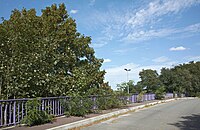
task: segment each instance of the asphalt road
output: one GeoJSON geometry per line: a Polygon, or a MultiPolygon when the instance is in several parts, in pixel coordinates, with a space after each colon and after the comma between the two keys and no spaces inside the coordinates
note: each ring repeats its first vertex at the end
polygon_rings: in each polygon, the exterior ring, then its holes
{"type": "Polygon", "coordinates": [[[101,123],[97,124],[81,129],[82,130],[200,130],[200,99],[182,99],[184,100],[179,100],[163,104],[158,105],[148,108],[120,116],[121,117],[111,119],[101,123]]]}

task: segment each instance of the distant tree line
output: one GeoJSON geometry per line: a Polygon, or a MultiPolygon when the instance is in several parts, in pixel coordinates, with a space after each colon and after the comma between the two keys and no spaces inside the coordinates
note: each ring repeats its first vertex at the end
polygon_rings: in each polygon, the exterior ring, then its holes
{"type": "Polygon", "coordinates": [[[103,81],[104,79],[105,71],[100,70],[103,60],[95,57],[94,49],[90,47],[91,42],[91,38],[83,35],[77,32],[77,27],[74,19],[71,18],[68,14],[64,4],[57,5],[53,4],[53,5],[42,10],[41,16],[37,16],[35,9],[26,10],[25,8],[20,11],[16,9],[12,11],[11,17],[7,20],[3,20],[0,24],[0,99],[2,99],[36,97],[58,96],[71,95],[76,94],[76,95],[104,93],[108,93],[112,91],[108,84],[103,81]]]}
{"type": "Polygon", "coordinates": [[[182,64],[175,66],[172,68],[162,68],[160,74],[158,74],[156,70],[146,69],[148,70],[142,70],[139,74],[141,81],[137,82],[136,86],[132,80],[131,80],[127,83],[122,83],[117,85],[118,89],[122,91],[127,92],[127,86],[129,86],[131,94],[132,93],[139,93],[143,91],[147,93],[175,93],[179,95],[180,97],[180,94],[186,94],[186,96],[200,96],[200,62],[193,62],[193,61],[186,64],[182,64]]]}

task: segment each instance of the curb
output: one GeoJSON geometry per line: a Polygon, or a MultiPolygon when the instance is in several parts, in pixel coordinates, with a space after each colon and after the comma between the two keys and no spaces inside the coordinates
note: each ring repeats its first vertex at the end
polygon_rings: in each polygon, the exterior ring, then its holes
{"type": "Polygon", "coordinates": [[[149,103],[142,105],[137,106],[128,108],[126,109],[124,109],[117,111],[109,113],[94,117],[90,118],[75,122],[59,126],[47,129],[45,130],[66,130],[73,129],[88,125],[92,124],[99,121],[105,120],[109,118],[115,117],[120,115],[125,114],[128,112],[134,111],[140,109],[150,106],[153,106],[157,104],[165,103],[177,100],[184,99],[195,99],[193,98],[177,98],[175,99],[170,99],[149,103]]]}

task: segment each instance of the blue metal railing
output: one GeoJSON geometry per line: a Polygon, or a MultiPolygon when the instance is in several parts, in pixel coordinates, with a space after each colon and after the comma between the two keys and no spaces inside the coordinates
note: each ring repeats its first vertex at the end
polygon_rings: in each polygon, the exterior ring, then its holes
{"type": "MultiPolygon", "coordinates": [[[[20,121],[27,115],[26,104],[28,100],[33,100],[29,98],[24,98],[26,99],[14,99],[4,100],[0,100],[0,127],[13,125],[20,124],[20,121]]],[[[40,98],[41,104],[39,109],[42,110],[46,110],[48,114],[51,114],[55,116],[60,116],[64,115],[64,106],[62,105],[62,101],[64,100],[69,102],[72,97],[67,96],[63,96],[61,97],[50,97],[40,98]]],[[[142,100],[140,96],[140,100],[138,94],[134,94],[131,96],[129,96],[128,101],[129,99],[130,103],[135,103],[139,101],[139,100],[143,102],[144,101],[155,100],[155,94],[146,94],[142,95],[142,100]]],[[[87,98],[90,98],[93,103],[94,107],[93,105],[92,109],[97,109],[98,107],[96,103],[96,101],[99,96],[90,96],[87,98]]],[[[173,98],[173,94],[171,93],[167,93],[165,96],[165,98],[173,98]]]]}

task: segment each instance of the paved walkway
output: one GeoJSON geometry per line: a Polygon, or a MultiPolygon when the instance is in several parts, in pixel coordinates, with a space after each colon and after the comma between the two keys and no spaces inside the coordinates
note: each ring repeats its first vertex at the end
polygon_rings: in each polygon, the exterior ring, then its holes
{"type": "Polygon", "coordinates": [[[155,100],[153,101],[148,101],[140,103],[136,103],[130,104],[127,106],[121,107],[123,108],[108,110],[103,110],[101,113],[97,114],[90,114],[85,116],[87,117],[73,117],[75,116],[67,117],[60,117],[56,119],[53,123],[49,123],[41,125],[29,127],[23,126],[18,126],[10,128],[7,129],[10,130],[42,130],[58,126],[74,122],[86,119],[97,116],[111,112],[117,111],[122,109],[132,107],[141,105],[146,104],[151,102],[155,102],[155,100]]]}

